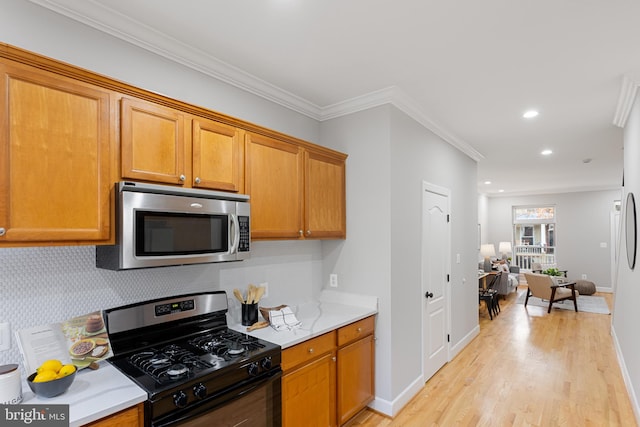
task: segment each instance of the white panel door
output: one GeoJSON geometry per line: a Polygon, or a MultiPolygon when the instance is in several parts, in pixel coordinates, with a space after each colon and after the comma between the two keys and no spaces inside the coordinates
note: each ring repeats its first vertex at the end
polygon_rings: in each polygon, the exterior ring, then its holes
{"type": "Polygon", "coordinates": [[[447,276],[449,271],[449,224],[448,220],[449,206],[449,191],[424,183],[423,188],[422,227],[422,293],[421,297],[423,301],[423,375],[425,382],[442,367],[448,360],[449,348],[447,338],[449,325],[449,297],[447,276]]]}

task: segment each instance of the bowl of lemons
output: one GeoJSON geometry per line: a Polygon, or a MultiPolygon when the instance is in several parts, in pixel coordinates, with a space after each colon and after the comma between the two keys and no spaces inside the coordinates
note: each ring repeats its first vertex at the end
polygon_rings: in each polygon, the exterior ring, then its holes
{"type": "Polygon", "coordinates": [[[65,392],[70,387],[74,380],[76,373],[76,367],[71,364],[64,365],[61,361],[52,359],[43,362],[37,370],[27,378],[27,382],[31,390],[38,396],[49,398],[57,396],[65,392]]]}

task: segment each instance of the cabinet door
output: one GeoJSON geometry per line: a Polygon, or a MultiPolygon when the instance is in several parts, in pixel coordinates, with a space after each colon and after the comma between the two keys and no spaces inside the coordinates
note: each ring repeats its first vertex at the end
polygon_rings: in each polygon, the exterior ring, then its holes
{"type": "Polygon", "coordinates": [[[53,244],[57,242],[100,242],[110,239],[111,142],[113,134],[110,124],[110,93],[99,88],[21,64],[0,63],[0,126],[2,130],[0,139],[0,226],[6,233],[0,237],[1,242],[39,242],[53,244]]]}
{"type": "Polygon", "coordinates": [[[256,239],[263,238],[270,239],[302,237],[302,198],[303,194],[302,179],[302,168],[303,162],[302,149],[298,146],[255,134],[247,133],[245,147],[245,181],[246,191],[250,196],[252,215],[252,229],[251,238],[256,239]]]}
{"type": "Polygon", "coordinates": [[[305,238],[346,238],[346,208],[345,185],[345,159],[333,157],[312,151],[306,151],[305,157],[305,238]]]}
{"type": "Polygon", "coordinates": [[[194,118],[192,124],[193,175],[192,186],[194,187],[237,192],[241,191],[241,136],[243,131],[235,127],[202,118],[194,118]]]}
{"type": "Polygon", "coordinates": [[[123,410],[117,413],[85,425],[84,427],[133,427],[144,426],[144,409],[143,404],[139,404],[134,407],[123,410]]]}
{"type": "Polygon", "coordinates": [[[336,426],[335,399],[336,392],[335,383],[335,353],[331,352],[292,372],[284,375],[282,379],[282,393],[283,427],[315,426],[319,427],[336,426]]]}
{"type": "Polygon", "coordinates": [[[357,341],[338,350],[338,360],[337,377],[338,391],[337,395],[338,407],[338,420],[340,425],[344,424],[374,399],[374,346],[373,335],[369,335],[357,341]]]}
{"type": "Polygon", "coordinates": [[[184,184],[188,173],[185,163],[187,145],[185,141],[184,124],[184,116],[180,111],[145,101],[136,99],[122,98],[121,103],[121,145],[122,177],[126,178],[172,184],[184,184]]]}

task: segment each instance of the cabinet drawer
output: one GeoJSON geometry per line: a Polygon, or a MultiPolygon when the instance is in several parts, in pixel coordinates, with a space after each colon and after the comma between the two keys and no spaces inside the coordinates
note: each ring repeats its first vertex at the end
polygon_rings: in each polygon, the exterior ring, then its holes
{"type": "Polygon", "coordinates": [[[338,330],[338,345],[339,347],[370,334],[372,334],[374,330],[374,315],[343,327],[338,330]]]}
{"type": "Polygon", "coordinates": [[[335,331],[333,331],[283,350],[282,355],[281,367],[285,373],[296,366],[309,361],[335,349],[335,331]]]}

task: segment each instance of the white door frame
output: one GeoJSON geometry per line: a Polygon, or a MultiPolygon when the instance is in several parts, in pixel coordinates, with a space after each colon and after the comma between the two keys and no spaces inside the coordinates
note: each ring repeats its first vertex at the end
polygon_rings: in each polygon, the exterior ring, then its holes
{"type": "MultiPolygon", "coordinates": [[[[449,219],[446,233],[447,237],[446,245],[442,249],[446,255],[446,268],[449,275],[449,281],[445,285],[444,295],[446,300],[444,306],[446,311],[445,318],[445,329],[450,338],[451,326],[451,294],[450,290],[451,276],[451,223],[449,219]]],[[[424,196],[425,192],[434,193],[443,196],[447,198],[447,213],[451,219],[451,192],[448,188],[443,187],[423,181],[422,185],[421,208],[421,217],[424,213],[424,196]]],[[[425,382],[430,379],[425,377],[425,369],[424,371],[425,361],[427,356],[425,350],[426,343],[424,341],[425,332],[424,327],[427,314],[423,304],[422,303],[421,324],[422,352],[422,363],[421,367],[423,380],[425,382]]],[[[445,346],[447,364],[451,359],[451,343],[448,339],[445,346]]],[[[425,253],[424,242],[421,242],[421,260],[425,253]]],[[[423,265],[421,261],[421,282],[424,276],[423,265]]],[[[422,294],[421,297],[425,298],[426,289],[421,289],[422,294]]]]}

